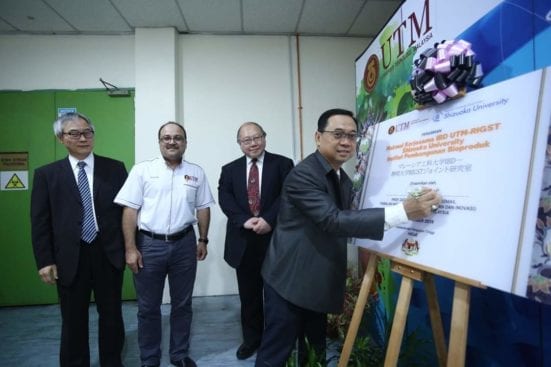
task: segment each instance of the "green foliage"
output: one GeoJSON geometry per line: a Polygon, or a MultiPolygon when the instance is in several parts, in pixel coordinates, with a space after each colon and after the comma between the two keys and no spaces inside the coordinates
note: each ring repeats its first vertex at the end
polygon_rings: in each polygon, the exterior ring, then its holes
{"type": "MultiPolygon", "coordinates": [[[[304,367],[326,367],[326,362],[324,357],[317,355],[315,350],[310,344],[307,339],[305,342],[306,346],[307,355],[304,367]]],[[[290,357],[286,363],[285,367],[298,367],[299,365],[297,362],[297,351],[295,350],[290,357]]]]}
{"type": "Polygon", "coordinates": [[[353,347],[350,357],[349,361],[348,366],[356,367],[379,366],[383,366],[384,362],[384,350],[368,336],[357,338],[353,347]]]}
{"type": "MultiPolygon", "coordinates": [[[[357,337],[350,356],[348,366],[355,367],[383,367],[395,309],[395,301],[397,290],[391,275],[388,260],[380,260],[376,282],[377,291],[370,294],[359,328],[357,337]]],[[[398,366],[417,367],[434,365],[434,347],[432,339],[424,337],[422,330],[418,328],[408,334],[404,335],[398,362],[398,366]]],[[[338,342],[340,351],[348,330],[361,285],[361,279],[354,277],[350,271],[347,278],[344,310],[342,314],[328,316],[328,336],[338,342]]],[[[315,356],[315,352],[308,351],[314,353],[306,366],[311,367],[323,366],[315,356]]],[[[288,365],[288,367],[294,367],[297,365],[288,365]]]]}
{"type": "MultiPolygon", "coordinates": [[[[370,294],[352,351],[348,363],[348,367],[383,367],[395,309],[396,287],[390,272],[389,261],[382,259],[378,266],[378,273],[376,277],[376,291],[370,294]]],[[[338,351],[342,349],[359,293],[362,279],[354,276],[352,271],[349,271],[346,281],[346,289],[343,313],[336,315],[328,314],[328,323],[327,334],[330,339],[334,340],[338,351]]],[[[422,330],[418,328],[408,334],[404,335],[397,366],[412,367],[421,367],[435,365],[433,341],[424,337],[422,330]]],[[[307,359],[304,367],[323,367],[329,362],[317,355],[315,351],[306,340],[307,359]]],[[[284,367],[299,367],[297,360],[297,352],[294,351],[284,367]]],[[[337,355],[331,359],[337,359],[341,356],[337,355]]]]}
{"type": "Polygon", "coordinates": [[[434,364],[433,355],[430,351],[435,349],[431,340],[424,339],[418,329],[414,331],[407,335],[406,335],[402,343],[401,352],[399,358],[399,364],[403,366],[412,367],[419,367],[430,366],[434,364]]]}
{"type": "Polygon", "coordinates": [[[346,281],[345,294],[343,312],[339,314],[329,314],[327,324],[327,336],[331,339],[344,340],[347,332],[358,297],[361,285],[361,278],[352,275],[352,271],[349,269],[346,281]]]}
{"type": "Polygon", "coordinates": [[[385,310],[386,320],[390,326],[391,324],[391,318],[393,317],[395,310],[395,305],[394,296],[397,292],[396,285],[392,276],[391,275],[390,264],[390,260],[385,258],[381,258],[378,263],[377,270],[381,278],[381,280],[378,285],[378,293],[380,296],[385,310]]]}

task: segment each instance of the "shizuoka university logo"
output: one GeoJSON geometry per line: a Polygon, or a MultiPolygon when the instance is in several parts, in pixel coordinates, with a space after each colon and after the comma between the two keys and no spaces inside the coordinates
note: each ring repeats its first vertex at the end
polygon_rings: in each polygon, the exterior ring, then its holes
{"type": "Polygon", "coordinates": [[[435,122],[439,122],[441,119],[441,114],[439,113],[435,113],[432,118],[433,121],[435,122]]]}

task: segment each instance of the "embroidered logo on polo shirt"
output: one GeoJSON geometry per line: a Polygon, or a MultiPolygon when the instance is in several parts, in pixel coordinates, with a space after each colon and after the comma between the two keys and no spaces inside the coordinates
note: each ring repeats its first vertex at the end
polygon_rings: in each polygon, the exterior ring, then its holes
{"type": "Polygon", "coordinates": [[[192,181],[193,182],[198,182],[198,178],[194,176],[186,175],[184,175],[184,180],[185,178],[186,182],[192,181]]]}

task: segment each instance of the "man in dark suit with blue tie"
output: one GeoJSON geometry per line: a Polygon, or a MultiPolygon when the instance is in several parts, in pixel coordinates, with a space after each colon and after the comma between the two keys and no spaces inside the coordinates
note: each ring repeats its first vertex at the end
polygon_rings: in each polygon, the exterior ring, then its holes
{"type": "Polygon", "coordinates": [[[408,199],[393,207],[350,210],[353,184],[341,166],[355,154],[358,125],[351,112],[343,109],[330,109],[320,116],[315,137],[318,150],[298,164],[288,176],[282,189],[278,224],[275,229],[263,264],[262,273],[265,284],[265,314],[266,326],[256,360],[255,367],[283,367],[290,355],[298,337],[299,340],[299,362],[301,366],[306,362],[305,339],[323,360],[325,353],[327,313],[341,313],[343,308],[347,261],[347,237],[382,239],[385,229],[409,220],[421,219],[431,214],[432,205],[439,205],[440,197],[434,190],[424,189],[421,195],[415,199],[408,199]]]}
{"type": "Polygon", "coordinates": [[[244,155],[222,167],[218,190],[220,207],[228,218],[226,232],[224,260],[236,270],[241,307],[241,318],[243,342],[236,352],[237,359],[246,359],[253,355],[260,344],[264,325],[263,308],[263,283],[260,270],[271,235],[276,223],[280,200],[280,194],[284,179],[293,167],[293,161],[286,157],[265,151],[266,141],[266,133],[260,125],[254,122],[246,122],[237,131],[237,141],[244,155]]]}
{"type": "Polygon", "coordinates": [[[44,283],[57,286],[62,319],[60,354],[60,366],[90,366],[90,357],[88,337],[88,313],[91,295],[93,290],[99,316],[99,366],[122,367],[121,354],[124,343],[124,328],[121,306],[121,301],[124,265],[124,244],[122,230],[122,208],[112,201],[126,179],[127,172],[122,162],[93,154],[95,129],[89,118],[79,113],[67,113],[54,122],[54,133],[69,153],[68,157],[36,169],[34,175],[31,202],[32,243],[39,275],[44,283]]]}

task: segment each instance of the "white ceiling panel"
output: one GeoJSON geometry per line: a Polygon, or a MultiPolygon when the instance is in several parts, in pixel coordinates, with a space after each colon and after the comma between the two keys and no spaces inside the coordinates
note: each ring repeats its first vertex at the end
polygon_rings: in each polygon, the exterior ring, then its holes
{"type": "Polygon", "coordinates": [[[0,0],[0,17],[18,30],[31,33],[36,32],[52,33],[61,32],[75,32],[76,30],[51,9],[48,5],[41,1],[35,0],[0,0]]]}
{"type": "Polygon", "coordinates": [[[106,0],[74,0],[70,1],[64,0],[43,0],[53,8],[70,24],[82,32],[101,33],[105,32],[112,33],[125,33],[131,31],[131,29],[121,16],[114,9],[110,1],[106,0]]]}
{"type": "Polygon", "coordinates": [[[191,32],[213,32],[242,33],[241,14],[241,2],[238,0],[178,0],[180,6],[183,11],[188,27],[191,32]]]}
{"type": "Polygon", "coordinates": [[[297,0],[243,0],[243,19],[244,31],[248,33],[273,33],[282,34],[296,33],[297,24],[302,6],[304,0],[299,1],[297,0]]]}
{"type": "Polygon", "coordinates": [[[401,2],[400,0],[0,0],[0,34],[133,34],[136,27],[174,27],[178,32],[196,34],[267,34],[341,36],[364,37],[370,38],[377,34],[380,29],[401,2]]]}
{"type": "Polygon", "coordinates": [[[298,29],[298,33],[312,34],[313,33],[336,34],[345,34],[351,26],[364,4],[364,1],[354,0],[306,0],[298,29]]]}
{"type": "Polygon", "coordinates": [[[133,28],[140,27],[174,27],[180,32],[187,32],[188,29],[178,3],[174,0],[110,0],[113,4],[123,15],[126,20],[133,28]]]}
{"type": "Polygon", "coordinates": [[[376,35],[386,23],[401,3],[401,0],[394,0],[390,1],[368,1],[349,31],[349,35],[363,35],[367,34],[376,35]],[[385,14],[387,16],[381,16],[381,14],[385,14]]]}

